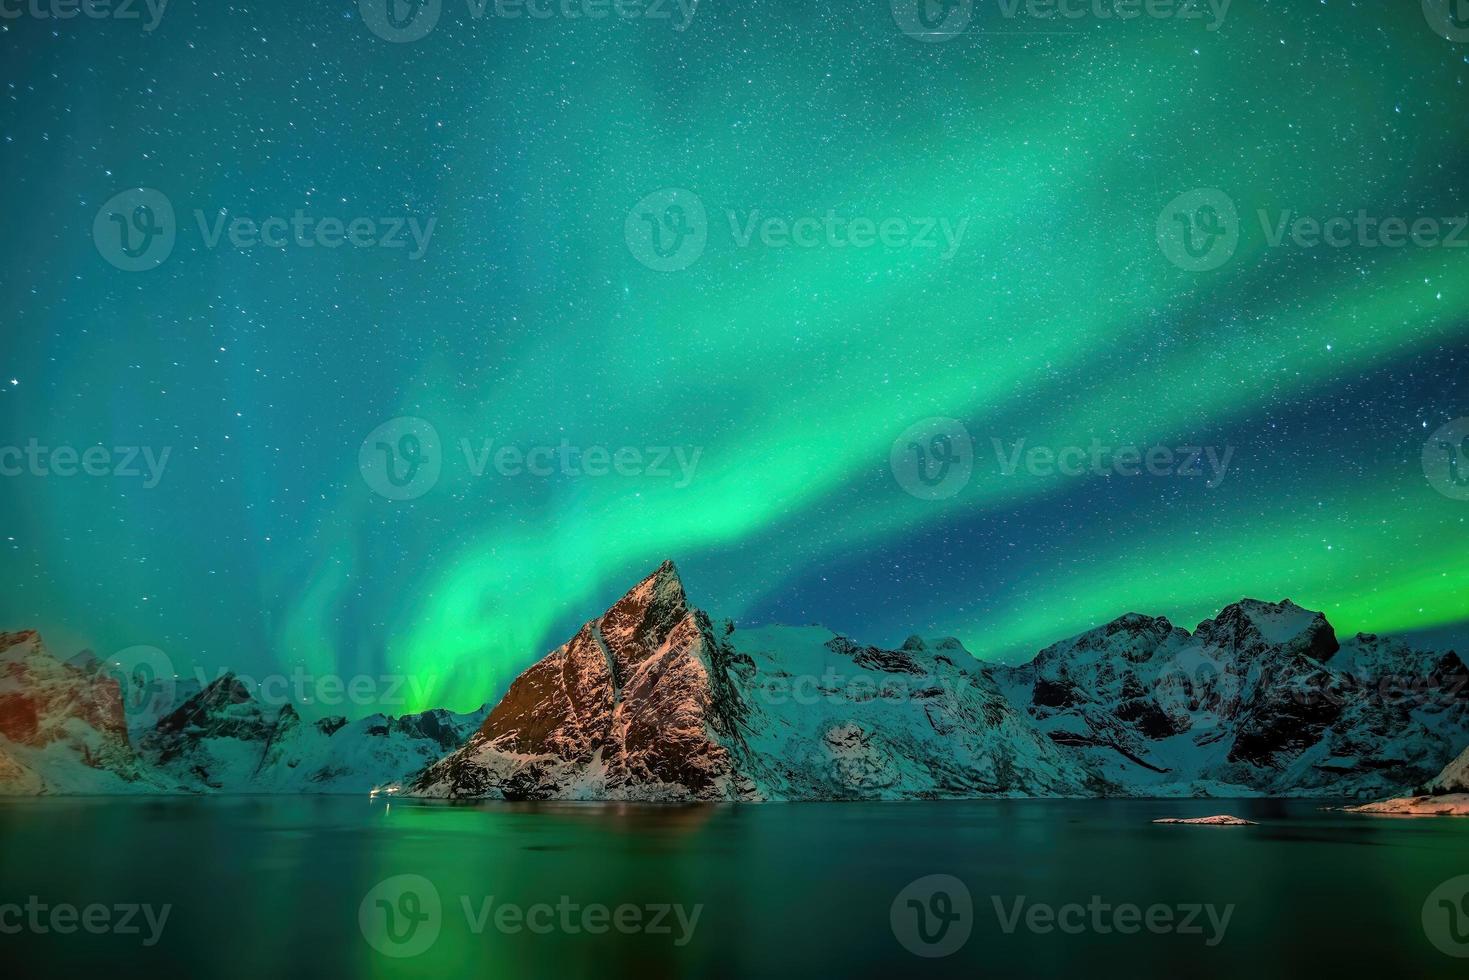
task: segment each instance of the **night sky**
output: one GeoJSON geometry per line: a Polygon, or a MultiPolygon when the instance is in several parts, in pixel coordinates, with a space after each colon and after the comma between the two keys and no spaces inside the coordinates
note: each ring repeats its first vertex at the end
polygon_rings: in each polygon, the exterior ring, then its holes
{"type": "Polygon", "coordinates": [[[1245,595],[1324,609],[1339,630],[1469,635],[1469,456],[1469,366],[1469,195],[1469,29],[1444,38],[1416,2],[1235,0],[1223,20],[1004,17],[997,0],[976,6],[962,34],[910,37],[914,12],[876,3],[699,2],[691,17],[511,18],[446,0],[432,32],[407,44],[378,37],[354,2],[173,3],[159,21],[14,18],[0,20],[0,229],[0,447],[89,447],[169,453],[159,476],[63,474],[25,464],[0,478],[0,629],[40,628],[58,653],[155,645],[182,668],[407,673],[427,680],[411,707],[475,707],[665,558],[676,559],[695,604],[741,625],[818,622],[867,642],[895,644],[911,633],[958,635],[979,656],[1012,659],[1132,609],[1193,624],[1245,595]],[[1079,476],[1005,467],[1017,440],[1034,447],[1209,447],[1230,462],[1221,480],[1083,466],[1079,476]],[[1354,228],[1341,247],[1273,237],[1281,220],[1349,218],[1439,224],[1395,248],[1354,228]],[[359,225],[356,241],[332,247],[280,231],[297,215],[359,225]],[[232,244],[227,221],[273,219],[283,247],[232,244]],[[499,447],[558,450],[549,473],[492,461],[499,447]],[[799,242],[752,226],[805,221],[799,242]],[[862,222],[892,234],[864,244],[862,222]]]}

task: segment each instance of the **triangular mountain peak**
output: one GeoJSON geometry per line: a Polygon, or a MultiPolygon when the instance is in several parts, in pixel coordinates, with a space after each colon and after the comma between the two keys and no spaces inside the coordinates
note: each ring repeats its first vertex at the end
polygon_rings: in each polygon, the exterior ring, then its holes
{"type": "Polygon", "coordinates": [[[672,561],[665,561],[612,606],[595,624],[603,641],[628,658],[636,661],[661,645],[671,631],[689,615],[690,609],[679,574],[672,561]]]}

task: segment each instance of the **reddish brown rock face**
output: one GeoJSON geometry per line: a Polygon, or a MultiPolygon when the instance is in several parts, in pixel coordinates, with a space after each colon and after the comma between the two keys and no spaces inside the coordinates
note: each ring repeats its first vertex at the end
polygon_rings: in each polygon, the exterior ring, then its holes
{"type": "Polygon", "coordinates": [[[16,743],[39,747],[66,737],[64,727],[68,719],[76,719],[126,746],[126,722],[120,688],[114,679],[103,674],[89,673],[53,658],[33,631],[0,634],[0,735],[16,743]]]}
{"type": "Polygon", "coordinates": [[[573,638],[521,675],[467,746],[423,774],[416,786],[435,795],[476,796],[496,793],[537,798],[575,793],[574,784],[611,797],[626,787],[665,787],[671,798],[717,799],[731,796],[732,760],[717,736],[737,734],[741,706],[723,666],[728,652],[715,638],[706,616],[689,608],[674,565],[667,562],[597,619],[586,624],[573,638]]]}

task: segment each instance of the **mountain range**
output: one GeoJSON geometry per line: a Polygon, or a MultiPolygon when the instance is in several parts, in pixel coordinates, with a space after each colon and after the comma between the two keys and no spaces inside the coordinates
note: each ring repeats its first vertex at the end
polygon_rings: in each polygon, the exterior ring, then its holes
{"type": "Polygon", "coordinates": [[[690,605],[674,564],[666,562],[568,640],[519,675],[493,710],[305,721],[291,704],[267,705],[233,673],[204,684],[178,684],[163,707],[129,713],[121,685],[90,657],[61,662],[33,632],[0,634],[0,792],[13,794],[118,793],[399,793],[430,798],[742,802],[1037,797],[1297,796],[1379,798],[1425,786],[1469,743],[1469,671],[1456,653],[1417,650],[1398,640],[1361,633],[1341,643],[1324,615],[1291,604],[1241,600],[1190,632],[1162,618],[1131,614],[1047,648],[1022,667],[985,664],[955,639],[911,637],[897,649],[874,648],[815,626],[738,630],[690,605]]]}

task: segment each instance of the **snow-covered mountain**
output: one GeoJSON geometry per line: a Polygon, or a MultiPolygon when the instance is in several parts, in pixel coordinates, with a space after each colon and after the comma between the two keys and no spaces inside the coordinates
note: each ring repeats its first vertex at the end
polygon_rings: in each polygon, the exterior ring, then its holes
{"type": "Polygon", "coordinates": [[[289,703],[279,708],[263,704],[233,673],[217,678],[162,719],[140,739],[140,753],[153,769],[181,789],[243,793],[365,793],[377,786],[401,780],[461,745],[483,720],[487,709],[461,716],[440,709],[396,718],[378,714],[351,723],[341,716],[306,722],[289,703]]]}
{"type": "Polygon", "coordinates": [[[817,627],[736,630],[691,606],[670,561],[518,677],[493,711],[307,721],[290,705],[266,705],[234,674],[204,685],[165,687],[143,716],[125,715],[118,682],[87,656],[65,664],[48,655],[34,633],[0,634],[0,793],[136,792],[353,793],[391,785],[425,797],[677,801],[736,801],[1070,796],[1291,795],[1379,797],[1426,785],[1469,741],[1469,670],[1456,654],[1416,650],[1401,641],[1360,634],[1341,644],[1324,616],[1292,604],[1241,600],[1190,633],[1161,618],[1132,614],[1049,647],[1023,667],[984,665],[955,640],[911,638],[896,650],[867,646],[817,627]]]}
{"type": "Polygon", "coordinates": [[[820,629],[765,629],[733,638],[689,606],[676,570],[669,561],[519,678],[467,745],[420,775],[408,791],[422,796],[582,799],[731,800],[891,799],[948,797],[1086,795],[1101,785],[1009,706],[963,649],[912,642],[897,652],[864,647],[820,629]]]}
{"type": "Polygon", "coordinates": [[[1399,641],[1361,634],[1341,645],[1325,617],[1285,601],[1276,604],[1243,599],[1190,633],[1160,618],[1131,615],[1047,648],[1026,666],[990,670],[1013,704],[1023,708],[1042,731],[1132,793],[1155,795],[1239,794],[1375,796],[1424,781],[1469,740],[1469,672],[1456,654],[1416,651],[1399,641]]]}
{"type": "Polygon", "coordinates": [[[43,793],[121,793],[157,791],[129,741],[121,691],[116,681],[93,670],[64,663],[49,654],[35,631],[0,633],[0,794],[36,795],[43,793]]]}
{"type": "Polygon", "coordinates": [[[92,657],[63,662],[52,656],[35,633],[0,634],[0,794],[139,794],[221,792],[258,793],[362,793],[406,777],[461,745],[483,720],[487,709],[460,716],[440,709],[398,718],[376,715],[352,722],[340,717],[305,723],[292,706],[266,706],[230,673],[199,689],[197,682],[180,682],[176,689],[183,702],[160,718],[152,706],[155,680],[147,679],[134,701],[142,720],[127,715],[121,684],[92,657]]]}

